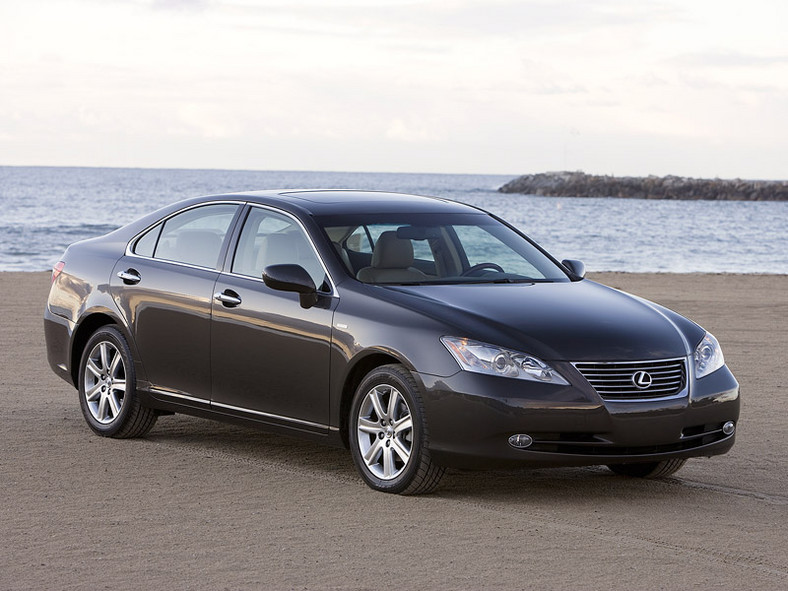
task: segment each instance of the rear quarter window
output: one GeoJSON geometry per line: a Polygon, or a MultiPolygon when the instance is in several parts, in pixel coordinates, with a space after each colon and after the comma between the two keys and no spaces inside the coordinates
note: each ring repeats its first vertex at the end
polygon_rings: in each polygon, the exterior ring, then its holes
{"type": "Polygon", "coordinates": [[[163,224],[159,223],[144,234],[137,240],[133,248],[133,252],[138,255],[152,258],[156,247],[161,230],[163,224]]]}

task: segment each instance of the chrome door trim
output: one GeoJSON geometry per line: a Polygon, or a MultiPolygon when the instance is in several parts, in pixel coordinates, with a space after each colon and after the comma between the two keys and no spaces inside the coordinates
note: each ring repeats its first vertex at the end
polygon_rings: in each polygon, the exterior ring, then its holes
{"type": "Polygon", "coordinates": [[[330,426],[305,420],[298,419],[261,411],[219,403],[211,401],[211,407],[214,408],[218,407],[223,409],[246,413],[266,418],[289,422],[311,427],[328,430],[330,426]]]}
{"type": "Polygon", "coordinates": [[[338,431],[338,427],[333,427],[323,424],[265,412],[211,401],[204,399],[191,396],[181,393],[163,390],[152,386],[149,391],[158,395],[171,397],[191,402],[200,403],[204,405],[209,405],[213,408],[219,408],[252,415],[265,418],[272,419],[325,430],[338,431]]]}

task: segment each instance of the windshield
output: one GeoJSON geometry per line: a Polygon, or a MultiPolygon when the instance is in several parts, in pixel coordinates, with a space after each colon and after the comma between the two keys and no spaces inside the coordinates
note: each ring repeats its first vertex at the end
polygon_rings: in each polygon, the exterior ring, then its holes
{"type": "Polygon", "coordinates": [[[361,282],[376,284],[490,283],[541,282],[569,281],[567,275],[535,245],[514,230],[485,214],[380,214],[325,217],[317,220],[323,228],[349,272],[361,282]]]}

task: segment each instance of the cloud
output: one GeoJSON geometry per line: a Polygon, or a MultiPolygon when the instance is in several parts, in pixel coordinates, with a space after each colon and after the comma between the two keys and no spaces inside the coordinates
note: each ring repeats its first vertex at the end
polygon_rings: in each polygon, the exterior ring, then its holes
{"type": "MultiPolygon", "coordinates": [[[[635,3],[628,0],[606,0],[598,3],[585,0],[568,0],[559,3],[547,0],[428,0],[380,1],[274,2],[247,2],[215,0],[210,4],[212,12],[244,16],[235,25],[244,28],[322,34],[351,35],[378,39],[393,38],[417,38],[422,40],[445,37],[461,39],[495,37],[548,36],[559,30],[562,34],[569,30],[580,32],[611,27],[641,26],[648,28],[681,18],[678,9],[660,1],[646,0],[635,3]],[[328,27],[328,23],[344,25],[328,27]]],[[[189,3],[185,0],[158,0],[165,3],[189,3]]]]}
{"type": "Polygon", "coordinates": [[[242,135],[243,125],[232,114],[217,106],[193,103],[189,103],[178,106],[176,114],[177,121],[169,127],[168,132],[175,135],[193,135],[210,139],[218,139],[238,137],[242,135]]]}
{"type": "Polygon", "coordinates": [[[763,67],[786,64],[788,63],[788,55],[760,55],[721,51],[706,51],[708,52],[687,53],[665,60],[669,64],[678,66],[708,68],[740,68],[763,67]]]}
{"type": "Polygon", "coordinates": [[[438,137],[429,131],[422,125],[414,125],[399,118],[391,122],[385,133],[385,137],[388,139],[407,142],[418,143],[437,141],[438,137]]]}
{"type": "Polygon", "coordinates": [[[92,0],[29,0],[0,4],[0,34],[6,42],[0,57],[0,131],[18,142],[5,158],[20,163],[93,163],[165,165],[255,166],[301,168],[497,171],[520,169],[522,161],[543,169],[599,168],[620,174],[648,165],[649,154],[629,154],[626,142],[605,144],[616,132],[666,155],[685,143],[686,167],[703,172],[704,141],[711,137],[733,153],[742,143],[758,147],[760,159],[743,161],[737,174],[748,175],[743,166],[773,167],[783,178],[788,78],[781,3],[752,0],[744,8],[732,0],[562,0],[92,0]]]}
{"type": "Polygon", "coordinates": [[[154,9],[175,10],[203,10],[209,7],[211,3],[210,0],[150,0],[150,4],[154,9]]]}

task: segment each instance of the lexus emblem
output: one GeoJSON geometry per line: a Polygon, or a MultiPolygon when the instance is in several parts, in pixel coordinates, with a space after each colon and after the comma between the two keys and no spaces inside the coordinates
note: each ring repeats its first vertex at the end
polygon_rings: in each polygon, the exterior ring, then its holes
{"type": "Polygon", "coordinates": [[[634,385],[639,389],[646,389],[651,386],[652,382],[652,377],[648,372],[644,371],[636,371],[632,376],[631,380],[634,385]]]}

